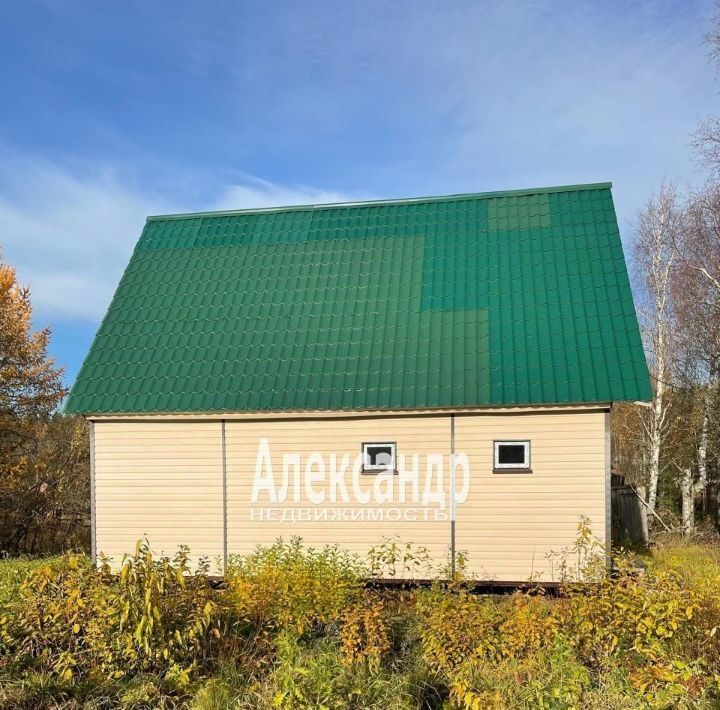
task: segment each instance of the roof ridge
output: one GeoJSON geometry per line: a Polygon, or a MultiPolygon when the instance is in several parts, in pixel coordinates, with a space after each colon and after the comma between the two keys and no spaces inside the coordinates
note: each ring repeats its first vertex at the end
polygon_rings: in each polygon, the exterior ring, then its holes
{"type": "Polygon", "coordinates": [[[204,211],[173,214],[153,215],[147,217],[147,221],[158,221],[174,219],[182,219],[276,212],[303,211],[312,211],[318,209],[337,209],[383,205],[397,205],[452,201],[466,199],[484,199],[587,190],[611,189],[612,182],[578,184],[470,193],[460,193],[448,195],[390,199],[380,199],[340,202],[239,209],[235,210],[204,211]]]}

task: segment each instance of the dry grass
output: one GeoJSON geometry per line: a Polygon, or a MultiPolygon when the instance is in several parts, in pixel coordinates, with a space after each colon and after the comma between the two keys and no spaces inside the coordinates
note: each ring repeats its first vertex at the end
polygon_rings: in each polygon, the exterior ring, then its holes
{"type": "Polygon", "coordinates": [[[5,652],[0,663],[0,706],[4,708],[266,708],[507,708],[608,709],[717,707],[720,673],[720,547],[710,543],[691,544],[668,537],[652,550],[644,576],[625,576],[591,585],[569,587],[560,599],[518,594],[507,597],[477,597],[460,581],[410,593],[360,591],[360,566],[333,550],[309,554],[293,542],[256,555],[236,566],[229,590],[211,592],[209,618],[198,627],[202,634],[172,642],[178,618],[170,613],[177,599],[191,608],[194,590],[170,581],[176,571],[171,562],[141,557],[122,583],[98,576],[81,560],[70,569],[62,558],[0,560],[0,616],[5,615],[5,652]],[[114,679],[88,674],[77,665],[73,674],[62,674],[70,647],[77,654],[101,654],[113,668],[129,670],[114,679]],[[114,604],[121,604],[132,623],[105,636],[94,624],[96,612],[115,618],[114,604]],[[80,624],[75,621],[73,605],[63,603],[77,585],[89,601],[80,624]],[[171,633],[148,631],[144,603],[162,612],[153,624],[173,624],[171,633]],[[20,590],[21,580],[34,570],[33,583],[20,590]],[[281,583],[289,569],[293,584],[281,583]],[[322,584],[328,578],[338,579],[338,584],[322,584]],[[51,612],[61,618],[41,618],[51,612]]]}

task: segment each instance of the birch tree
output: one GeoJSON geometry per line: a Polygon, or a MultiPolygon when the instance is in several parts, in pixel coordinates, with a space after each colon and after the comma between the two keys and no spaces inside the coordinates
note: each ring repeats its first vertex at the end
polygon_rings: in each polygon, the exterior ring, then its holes
{"type": "MultiPolygon", "coordinates": [[[[720,177],[720,115],[708,115],[700,121],[693,136],[695,152],[702,166],[708,170],[711,180],[703,189],[690,197],[687,207],[688,227],[679,245],[680,265],[677,271],[677,303],[679,307],[679,319],[685,362],[694,362],[701,396],[701,419],[696,455],[697,479],[691,486],[689,470],[683,471],[683,527],[687,532],[690,528],[688,495],[702,493],[704,508],[707,508],[707,485],[712,476],[710,468],[713,461],[717,470],[718,447],[720,449],[720,400],[718,382],[720,378],[720,186],[717,181],[720,177]]],[[[704,37],[710,49],[710,56],[720,75],[720,0],[718,1],[711,31],[704,37]]],[[[718,483],[714,511],[716,520],[720,525],[720,483],[718,483]]]]}
{"type": "Polygon", "coordinates": [[[686,371],[692,372],[692,384],[698,391],[700,419],[696,458],[697,479],[692,488],[694,494],[706,492],[712,464],[717,479],[718,438],[720,439],[719,393],[720,371],[720,184],[708,183],[704,188],[691,196],[686,209],[686,225],[678,245],[678,263],[675,272],[674,302],[677,315],[677,330],[686,371]]]}
{"type": "Polygon", "coordinates": [[[637,219],[635,249],[635,261],[641,286],[641,322],[653,385],[654,395],[649,412],[643,419],[648,486],[647,501],[650,512],[655,512],[661,465],[661,450],[670,424],[668,416],[668,388],[671,382],[670,375],[671,356],[673,337],[671,291],[671,285],[677,254],[677,245],[682,228],[683,218],[675,188],[671,183],[661,187],[640,212],[637,219]]]}

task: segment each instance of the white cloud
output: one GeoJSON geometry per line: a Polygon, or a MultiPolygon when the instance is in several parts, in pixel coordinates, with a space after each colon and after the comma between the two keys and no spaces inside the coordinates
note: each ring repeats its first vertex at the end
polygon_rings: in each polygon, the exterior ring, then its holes
{"type": "MultiPolygon", "coordinates": [[[[621,221],[631,216],[665,176],[699,180],[688,142],[699,115],[717,111],[718,87],[703,39],[713,11],[714,0],[629,2],[620,8],[593,0],[509,0],[505,2],[344,3],[338,13],[323,4],[301,4],[296,12],[259,14],[250,25],[243,15],[213,27],[223,38],[204,47],[221,66],[236,68],[238,115],[245,126],[249,114],[263,117],[253,127],[261,145],[268,132],[287,144],[350,136],[337,154],[352,180],[356,169],[365,169],[364,182],[382,193],[430,194],[612,180],[621,221]],[[359,145],[367,148],[360,160],[353,160],[359,145]]],[[[318,155],[323,168],[327,157],[318,155]]]]}
{"type": "Polygon", "coordinates": [[[669,3],[636,6],[621,13],[609,11],[607,5],[578,2],[560,12],[549,13],[542,4],[501,5],[489,20],[494,29],[477,48],[464,40],[454,44],[447,64],[461,67],[456,83],[446,93],[459,127],[454,148],[448,152],[447,172],[459,178],[494,172],[492,179],[503,185],[551,184],[613,180],[620,218],[629,218],[666,175],[697,179],[688,137],[701,113],[717,110],[717,87],[702,39],[705,29],[702,9],[696,6],[681,13],[669,3]]]}
{"type": "Polygon", "coordinates": [[[164,210],[166,203],[123,187],[109,170],[81,177],[56,165],[18,160],[4,161],[0,182],[2,189],[0,200],[0,242],[7,260],[17,268],[20,280],[31,288],[35,310],[39,315],[99,319],[107,306],[147,214],[164,210]]]}
{"type": "Polygon", "coordinates": [[[0,166],[0,245],[7,261],[17,267],[19,279],[31,288],[36,316],[39,323],[56,318],[69,318],[98,321],[104,313],[140,233],[147,215],[197,210],[232,209],[339,201],[357,198],[307,187],[288,187],[249,177],[241,183],[220,188],[218,198],[210,204],[186,204],[164,196],[143,191],[110,169],[98,170],[84,166],[74,170],[55,164],[37,163],[26,160],[7,160],[0,166]]]}
{"type": "Polygon", "coordinates": [[[331,203],[360,199],[368,199],[368,196],[354,194],[350,195],[339,192],[323,190],[305,186],[283,186],[255,177],[247,176],[243,184],[228,185],[211,208],[217,210],[227,210],[247,208],[274,207],[292,205],[331,203]]]}

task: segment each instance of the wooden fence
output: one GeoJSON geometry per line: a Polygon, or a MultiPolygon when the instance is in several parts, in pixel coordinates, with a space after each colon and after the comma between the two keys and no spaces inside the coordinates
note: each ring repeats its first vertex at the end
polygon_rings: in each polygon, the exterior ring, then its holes
{"type": "Polygon", "coordinates": [[[646,508],[639,493],[633,486],[622,483],[618,485],[613,485],[611,489],[611,523],[612,545],[632,548],[643,546],[647,546],[649,540],[646,508]]]}

